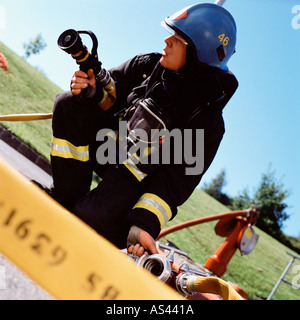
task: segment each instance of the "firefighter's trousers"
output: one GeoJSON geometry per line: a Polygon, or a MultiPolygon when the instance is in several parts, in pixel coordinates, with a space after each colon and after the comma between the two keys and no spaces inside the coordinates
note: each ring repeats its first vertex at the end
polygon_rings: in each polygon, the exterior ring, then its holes
{"type": "Polygon", "coordinates": [[[101,142],[96,142],[96,135],[99,130],[113,126],[111,118],[90,99],[80,99],[69,92],[58,94],[55,100],[52,125],[53,133],[51,152],[51,158],[54,186],[54,193],[59,202],[103,236],[120,248],[125,248],[130,225],[126,220],[126,214],[130,211],[141,195],[140,186],[113,165],[99,165],[96,160],[96,152],[101,142]],[[102,180],[97,187],[90,191],[94,171],[101,176],[102,180]]]}

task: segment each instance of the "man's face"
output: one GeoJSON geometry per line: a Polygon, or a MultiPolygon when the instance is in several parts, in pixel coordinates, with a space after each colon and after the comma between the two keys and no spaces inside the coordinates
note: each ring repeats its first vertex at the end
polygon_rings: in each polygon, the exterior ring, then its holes
{"type": "Polygon", "coordinates": [[[166,45],[163,51],[161,60],[160,61],[161,65],[166,69],[175,71],[178,70],[183,67],[186,63],[186,45],[184,39],[177,34],[173,35],[172,35],[166,38],[165,41],[166,45]]]}

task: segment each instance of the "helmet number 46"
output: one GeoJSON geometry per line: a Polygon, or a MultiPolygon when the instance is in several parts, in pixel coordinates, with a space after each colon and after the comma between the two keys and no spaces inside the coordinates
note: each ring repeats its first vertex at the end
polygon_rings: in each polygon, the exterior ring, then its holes
{"type": "Polygon", "coordinates": [[[220,41],[221,42],[222,42],[224,46],[227,46],[229,42],[229,37],[226,36],[225,38],[225,34],[222,34],[218,36],[218,37],[220,41]]]}

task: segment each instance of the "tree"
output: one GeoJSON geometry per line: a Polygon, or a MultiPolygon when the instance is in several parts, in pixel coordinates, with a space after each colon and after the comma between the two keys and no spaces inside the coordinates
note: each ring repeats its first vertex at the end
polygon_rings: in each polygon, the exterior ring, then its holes
{"type": "Polygon", "coordinates": [[[251,204],[253,204],[253,201],[249,195],[248,190],[246,189],[244,189],[238,196],[231,198],[231,201],[229,207],[232,210],[240,210],[248,208],[250,208],[251,204]]]}
{"type": "Polygon", "coordinates": [[[244,190],[242,196],[237,196],[232,199],[230,208],[233,210],[240,210],[249,207],[253,201],[259,209],[260,215],[257,224],[258,227],[275,238],[280,240],[282,236],[282,230],[283,224],[289,217],[286,211],[288,205],[284,201],[290,195],[289,191],[285,190],[283,184],[277,181],[275,176],[275,172],[269,169],[266,173],[262,174],[262,177],[258,187],[255,192],[252,200],[252,202],[247,190],[244,190]]]}
{"type": "Polygon", "coordinates": [[[276,181],[275,172],[268,172],[262,175],[261,181],[259,186],[254,196],[255,202],[259,208],[260,214],[257,224],[258,227],[274,237],[279,238],[282,234],[281,228],[283,227],[283,222],[287,220],[289,216],[286,210],[289,206],[283,201],[289,196],[290,192],[284,189],[283,183],[276,181]]]}
{"type": "Polygon", "coordinates": [[[283,184],[276,179],[275,172],[270,170],[270,167],[267,172],[262,175],[261,180],[258,186],[254,191],[254,196],[250,197],[247,189],[244,189],[238,196],[230,198],[226,194],[222,193],[222,189],[226,185],[225,172],[224,168],[209,184],[204,184],[203,190],[222,203],[226,205],[232,210],[240,210],[249,208],[253,203],[258,207],[260,214],[257,223],[256,222],[257,227],[261,229],[288,247],[297,252],[300,253],[300,236],[295,238],[284,235],[281,229],[283,227],[283,223],[290,217],[286,211],[288,206],[285,202],[286,198],[290,195],[289,191],[285,189],[283,184]]]}
{"type": "Polygon", "coordinates": [[[32,55],[39,54],[40,52],[41,51],[45,49],[47,45],[43,38],[41,34],[38,34],[35,38],[26,43],[23,44],[23,47],[25,51],[25,57],[23,58],[27,59],[32,55]]]}
{"type": "Polygon", "coordinates": [[[210,195],[220,202],[225,205],[229,205],[231,201],[229,197],[224,193],[222,191],[223,187],[227,184],[226,179],[226,173],[224,169],[222,169],[220,173],[209,183],[204,183],[203,189],[206,193],[210,195]]]}

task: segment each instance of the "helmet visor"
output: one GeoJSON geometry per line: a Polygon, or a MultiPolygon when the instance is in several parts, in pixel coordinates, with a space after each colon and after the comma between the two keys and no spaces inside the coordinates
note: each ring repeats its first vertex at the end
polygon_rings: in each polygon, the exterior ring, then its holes
{"type": "Polygon", "coordinates": [[[161,23],[162,27],[163,27],[173,36],[178,40],[183,43],[183,44],[188,45],[188,42],[182,37],[174,30],[170,27],[169,27],[165,21],[162,21],[161,23]]]}

